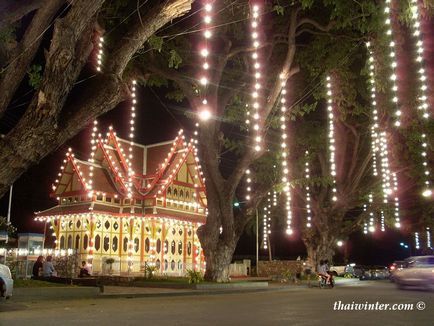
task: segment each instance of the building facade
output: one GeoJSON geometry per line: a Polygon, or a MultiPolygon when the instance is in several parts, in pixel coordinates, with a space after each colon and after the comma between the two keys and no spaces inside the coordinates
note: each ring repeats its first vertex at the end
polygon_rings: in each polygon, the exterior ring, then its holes
{"type": "Polygon", "coordinates": [[[56,250],[60,251],[73,249],[79,255],[79,259],[87,261],[92,268],[93,274],[132,274],[143,273],[148,265],[161,274],[174,275],[184,275],[187,269],[203,270],[205,266],[204,257],[196,234],[197,228],[206,221],[207,206],[204,182],[193,141],[187,142],[181,130],[174,141],[144,146],[124,140],[118,137],[112,129],[105,138],[100,136],[92,140],[92,149],[91,158],[87,161],[77,159],[70,148],[53,186],[52,196],[58,200],[58,205],[36,214],[35,220],[47,223],[56,239],[56,250]]]}

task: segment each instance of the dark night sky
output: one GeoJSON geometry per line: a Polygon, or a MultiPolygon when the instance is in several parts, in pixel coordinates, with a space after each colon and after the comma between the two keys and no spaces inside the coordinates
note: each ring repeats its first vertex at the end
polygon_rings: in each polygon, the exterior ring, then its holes
{"type": "MultiPolygon", "coordinates": [[[[12,224],[17,227],[19,232],[43,232],[42,224],[33,221],[33,212],[46,209],[56,204],[49,197],[51,186],[59,170],[59,166],[68,147],[72,147],[78,158],[87,159],[89,154],[90,129],[86,128],[80,133],[23,175],[14,185],[12,208],[12,224]]],[[[136,139],[138,143],[147,144],[173,139],[180,128],[185,127],[187,134],[191,124],[184,112],[187,107],[186,103],[178,103],[162,104],[162,102],[167,103],[161,90],[152,90],[148,88],[140,88],[136,127],[136,139]]],[[[399,242],[410,240],[397,233],[389,230],[384,234],[379,234],[374,237],[364,236],[361,232],[352,236],[347,243],[350,255],[350,260],[362,264],[388,264],[394,260],[406,257],[410,254],[399,246],[399,242]]],[[[282,258],[294,259],[299,256],[305,257],[305,248],[299,236],[295,235],[291,238],[286,237],[284,230],[275,229],[271,237],[271,243],[273,258],[282,258]]],[[[108,126],[112,124],[120,136],[125,138],[125,128],[129,111],[126,104],[121,104],[117,108],[101,117],[99,121],[100,131],[104,132],[108,126]]],[[[256,242],[255,235],[247,233],[241,237],[234,258],[242,258],[247,257],[254,260],[256,242]]],[[[6,215],[7,209],[8,193],[0,201],[0,215],[6,215]]],[[[337,253],[336,262],[343,262],[343,248],[337,253]]],[[[261,259],[267,259],[268,251],[260,250],[261,259]]]]}

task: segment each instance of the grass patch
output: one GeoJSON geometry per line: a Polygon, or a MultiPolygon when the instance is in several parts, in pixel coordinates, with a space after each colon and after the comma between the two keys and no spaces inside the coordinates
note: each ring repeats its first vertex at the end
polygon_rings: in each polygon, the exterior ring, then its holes
{"type": "Polygon", "coordinates": [[[17,288],[25,288],[44,287],[62,287],[66,286],[66,284],[62,284],[44,281],[39,280],[27,279],[15,279],[14,282],[14,287],[17,288]]]}

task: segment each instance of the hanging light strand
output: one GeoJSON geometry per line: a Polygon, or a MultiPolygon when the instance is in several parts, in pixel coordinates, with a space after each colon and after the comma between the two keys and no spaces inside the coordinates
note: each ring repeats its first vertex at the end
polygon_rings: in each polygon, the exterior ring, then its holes
{"type": "Polygon", "coordinates": [[[334,115],[333,110],[334,112],[333,105],[333,97],[331,79],[328,75],[326,79],[327,81],[327,108],[328,114],[329,130],[328,135],[330,159],[329,157],[330,169],[330,173],[332,177],[333,186],[332,187],[332,200],[337,201],[336,175],[335,151],[334,115]]]}
{"type": "Polygon", "coordinates": [[[375,224],[375,215],[373,211],[373,194],[371,193],[370,192],[368,201],[369,201],[370,210],[369,217],[370,215],[369,222],[369,232],[374,233],[376,229],[375,224]]]}
{"type": "Polygon", "coordinates": [[[416,231],[414,235],[415,239],[415,247],[417,250],[420,249],[420,244],[419,233],[417,232],[416,231]]]}
{"type": "Polygon", "coordinates": [[[98,40],[97,55],[97,63],[96,68],[98,72],[101,72],[102,70],[103,52],[103,47],[104,39],[101,35],[98,40]]]}
{"type": "Polygon", "coordinates": [[[370,84],[372,112],[371,116],[372,120],[371,131],[371,139],[372,159],[373,175],[376,176],[378,175],[377,164],[377,154],[379,149],[378,147],[379,125],[378,113],[376,97],[375,75],[375,71],[374,58],[371,50],[370,49],[370,42],[367,42],[366,45],[368,49],[369,55],[369,68],[370,72],[369,73],[370,77],[369,80],[370,84]]]}
{"type": "Polygon", "coordinates": [[[396,50],[397,46],[394,40],[392,27],[391,23],[392,17],[392,5],[391,0],[386,0],[386,5],[384,9],[385,15],[385,19],[386,33],[388,37],[389,41],[389,54],[391,62],[392,73],[390,77],[392,84],[392,102],[396,105],[395,116],[395,126],[399,127],[401,124],[401,117],[402,113],[399,108],[398,97],[398,93],[397,78],[396,71],[397,67],[396,50]]]}
{"type": "Polygon", "coordinates": [[[285,206],[287,214],[287,227],[286,231],[288,235],[293,233],[292,226],[292,220],[291,197],[291,193],[289,181],[288,149],[288,145],[287,143],[288,139],[286,117],[287,113],[286,100],[286,96],[287,92],[285,86],[286,88],[286,82],[282,73],[280,76],[282,90],[281,91],[280,103],[281,113],[280,120],[281,126],[281,139],[282,161],[281,163],[282,167],[282,177],[281,181],[284,186],[285,202],[285,206]]]}
{"type": "Polygon", "coordinates": [[[429,227],[426,227],[426,240],[427,248],[429,248],[430,249],[432,245],[431,240],[431,231],[429,227]]]}
{"type": "Polygon", "coordinates": [[[399,198],[397,194],[398,190],[398,181],[396,173],[393,173],[392,178],[393,176],[393,181],[394,201],[394,216],[395,222],[394,224],[396,228],[400,228],[401,226],[400,217],[399,198]]]}
{"type": "Polygon", "coordinates": [[[305,152],[306,161],[305,164],[305,172],[306,184],[305,188],[306,194],[306,227],[309,228],[312,226],[311,204],[310,189],[309,182],[310,178],[309,157],[309,152],[307,149],[305,152]]]}
{"type": "MultiPolygon", "coordinates": [[[[420,23],[421,19],[417,0],[411,0],[411,6],[413,34],[416,39],[416,61],[419,67],[418,71],[420,84],[419,89],[419,95],[418,99],[419,101],[418,110],[420,110],[423,118],[427,120],[430,116],[429,112],[430,112],[429,104],[427,94],[428,89],[427,84],[427,76],[423,59],[424,51],[424,41],[420,29],[420,23]]],[[[428,146],[426,136],[423,132],[422,136],[421,147],[422,145],[421,154],[423,163],[424,185],[423,196],[428,197],[432,195],[430,180],[430,172],[426,150],[428,146]]]]}
{"type": "Polygon", "coordinates": [[[261,87],[261,67],[258,49],[260,45],[259,35],[258,31],[259,11],[259,5],[255,4],[251,8],[252,14],[251,24],[252,30],[252,43],[254,50],[252,54],[254,73],[255,78],[253,87],[251,95],[252,96],[253,118],[253,126],[254,144],[255,151],[260,151],[262,146],[262,140],[260,126],[260,109],[261,87]]]}
{"type": "Polygon", "coordinates": [[[93,173],[94,169],[93,165],[95,162],[95,156],[98,143],[97,133],[98,131],[98,121],[94,119],[93,126],[91,132],[91,150],[90,157],[88,161],[91,163],[89,167],[89,173],[88,180],[86,183],[87,193],[89,198],[92,198],[94,193],[93,188],[93,173]]]}
{"type": "Polygon", "coordinates": [[[130,110],[129,131],[129,141],[128,156],[126,160],[128,165],[128,169],[127,174],[128,174],[127,183],[127,197],[131,199],[133,196],[132,190],[133,188],[133,182],[134,172],[132,164],[133,158],[134,134],[135,128],[136,106],[137,102],[136,93],[136,84],[137,86],[136,80],[133,79],[131,89],[131,106],[130,110]]]}
{"type": "Polygon", "coordinates": [[[203,29],[204,44],[200,50],[200,52],[202,59],[202,72],[199,81],[203,88],[202,106],[200,107],[198,115],[200,120],[205,121],[209,120],[212,115],[208,102],[207,97],[207,87],[209,83],[209,79],[210,63],[209,58],[211,49],[210,48],[209,40],[212,36],[211,24],[212,24],[213,1],[204,1],[203,14],[203,29]]]}

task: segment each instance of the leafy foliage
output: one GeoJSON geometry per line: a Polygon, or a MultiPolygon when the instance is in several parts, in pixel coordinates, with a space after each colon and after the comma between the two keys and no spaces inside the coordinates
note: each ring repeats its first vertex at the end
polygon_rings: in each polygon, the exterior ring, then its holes
{"type": "Polygon", "coordinates": [[[35,89],[36,90],[38,89],[42,80],[42,66],[38,64],[35,64],[31,66],[27,73],[29,78],[29,85],[35,89]]]}
{"type": "Polygon", "coordinates": [[[199,283],[203,281],[203,276],[201,272],[199,271],[188,269],[187,269],[186,273],[187,271],[188,280],[189,284],[195,284],[199,283]]]}

